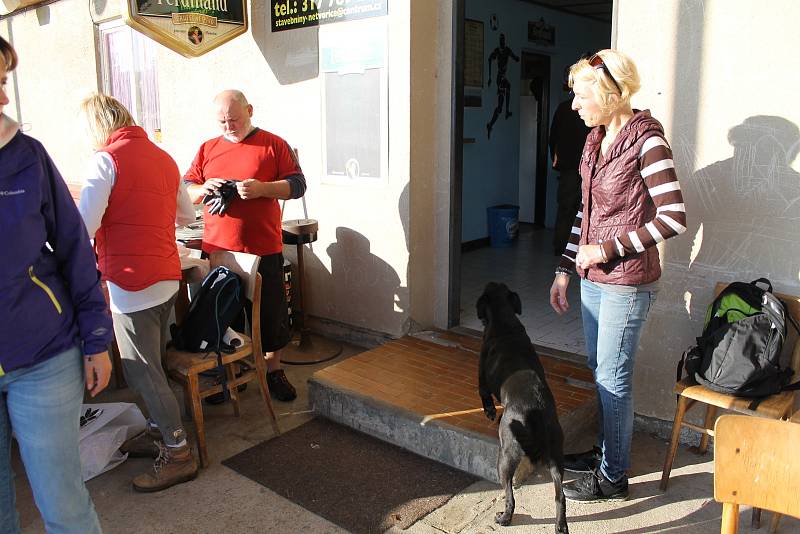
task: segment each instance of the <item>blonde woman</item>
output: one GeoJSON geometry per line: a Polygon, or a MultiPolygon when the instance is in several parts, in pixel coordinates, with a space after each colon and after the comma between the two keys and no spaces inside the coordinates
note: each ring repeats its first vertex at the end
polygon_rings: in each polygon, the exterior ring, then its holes
{"type": "Polygon", "coordinates": [[[0,440],[0,532],[21,533],[15,502],[14,476],[11,466],[11,434],[15,435],[33,495],[47,532],[96,534],[102,531],[93,505],[82,479],[78,448],[80,415],[84,386],[93,397],[107,386],[111,368],[107,350],[111,335],[111,323],[102,294],[90,242],[66,185],[42,144],[21,132],[17,123],[2,113],[9,100],[5,91],[9,75],[17,65],[17,54],[7,41],[0,37],[0,231],[0,248],[4,255],[0,267],[0,440]]]}
{"type": "Polygon", "coordinates": [[[577,269],[581,286],[581,309],[588,356],[588,365],[594,374],[599,402],[599,432],[597,444],[591,451],[565,456],[565,469],[584,473],[579,479],[564,486],[565,497],[571,501],[590,502],[627,499],[628,495],[627,471],[630,463],[630,447],[633,430],[633,371],[635,354],[642,329],[655,299],[661,272],[657,243],[686,231],[685,209],[670,150],[661,125],[648,111],[633,110],[629,99],[640,89],[640,79],[635,65],[629,57],[615,50],[603,50],[571,66],[569,82],[575,93],[572,107],[592,130],[588,135],[581,159],[582,201],[570,239],[550,290],[550,302],[556,312],[562,314],[568,309],[567,290],[571,273],[577,269]]]}
{"type": "Polygon", "coordinates": [[[146,433],[123,445],[123,450],[134,456],[157,456],[153,470],[133,478],[134,489],[147,492],[161,490],[192,479],[197,475],[197,465],[186,439],[178,404],[169,386],[161,364],[165,348],[169,316],[175,301],[181,275],[180,261],[175,240],[175,224],[188,224],[194,220],[194,211],[176,165],[171,157],[149,140],[144,130],[136,125],[128,110],[111,96],[95,95],[83,101],[81,108],[96,152],[89,165],[79,207],[89,234],[95,239],[99,270],[107,284],[116,340],[120,350],[124,375],[131,388],[142,396],[151,418],[146,433]]]}

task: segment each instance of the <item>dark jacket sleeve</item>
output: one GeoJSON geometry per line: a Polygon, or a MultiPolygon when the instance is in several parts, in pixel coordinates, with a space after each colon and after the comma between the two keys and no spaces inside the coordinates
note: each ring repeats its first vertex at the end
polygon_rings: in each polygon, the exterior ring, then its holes
{"type": "Polygon", "coordinates": [[[85,355],[96,354],[107,350],[112,336],[112,324],[100,286],[100,279],[96,264],[95,255],[82,219],[63,179],[47,153],[41,148],[45,177],[50,183],[42,185],[49,202],[44,203],[43,212],[47,228],[48,241],[58,262],[60,272],[68,287],[77,319],[80,337],[83,343],[83,351],[85,355]]]}

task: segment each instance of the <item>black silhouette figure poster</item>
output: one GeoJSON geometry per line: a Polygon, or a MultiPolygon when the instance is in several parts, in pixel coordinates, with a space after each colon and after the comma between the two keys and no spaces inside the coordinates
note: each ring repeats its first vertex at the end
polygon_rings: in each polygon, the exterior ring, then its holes
{"type": "Polygon", "coordinates": [[[492,81],[492,61],[497,60],[497,74],[496,78],[497,96],[497,103],[493,113],[492,117],[486,126],[487,132],[487,138],[491,137],[492,128],[502,112],[505,103],[505,119],[509,118],[512,114],[510,110],[511,85],[506,76],[509,57],[519,63],[519,57],[506,45],[505,34],[501,33],[499,37],[499,45],[491,53],[488,58],[488,86],[491,87],[492,81]]]}

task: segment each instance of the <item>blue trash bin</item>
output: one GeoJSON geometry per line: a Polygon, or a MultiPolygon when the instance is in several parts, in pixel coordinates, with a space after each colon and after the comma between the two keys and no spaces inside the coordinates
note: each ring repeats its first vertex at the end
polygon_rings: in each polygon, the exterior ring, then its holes
{"type": "Polygon", "coordinates": [[[512,246],[518,234],[518,228],[519,206],[507,204],[491,206],[487,208],[487,221],[491,247],[497,248],[508,247],[512,246]]]}

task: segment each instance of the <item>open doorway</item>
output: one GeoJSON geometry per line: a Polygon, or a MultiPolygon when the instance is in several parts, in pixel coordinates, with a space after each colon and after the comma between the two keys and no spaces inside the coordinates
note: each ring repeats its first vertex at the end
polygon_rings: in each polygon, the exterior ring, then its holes
{"type": "Polygon", "coordinates": [[[503,282],[519,294],[522,302],[521,319],[534,343],[551,354],[585,357],[580,310],[579,284],[572,283],[568,295],[571,310],[564,316],[557,316],[549,304],[549,289],[560,257],[554,255],[553,230],[557,208],[556,193],[559,175],[552,169],[548,147],[548,135],[553,113],[558,104],[570,96],[562,88],[562,72],[587,51],[607,48],[611,41],[610,0],[606,19],[566,11],[567,3],[549,2],[550,8],[534,2],[462,0],[457,5],[458,26],[462,28],[468,21],[468,32],[456,36],[466,78],[474,83],[458,83],[455,113],[462,115],[453,119],[455,139],[462,140],[460,165],[455,165],[453,213],[460,236],[454,235],[454,273],[451,291],[451,324],[477,331],[483,329],[474,306],[487,281],[503,282]],[[508,247],[491,246],[486,209],[499,204],[519,205],[519,234],[508,247]],[[479,48],[481,69],[489,68],[482,74],[480,86],[474,82],[477,73],[471,67],[479,48]],[[471,41],[480,28],[480,46],[471,41]]]}

